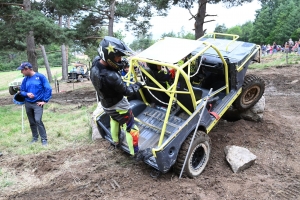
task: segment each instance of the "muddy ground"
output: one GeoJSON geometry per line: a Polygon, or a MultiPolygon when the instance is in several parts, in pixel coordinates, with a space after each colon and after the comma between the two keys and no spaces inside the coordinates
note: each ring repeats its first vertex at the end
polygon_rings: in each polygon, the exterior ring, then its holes
{"type": "MultiPolygon", "coordinates": [[[[143,163],[136,163],[131,160],[128,155],[118,150],[112,151],[107,150],[108,145],[106,141],[100,140],[90,145],[68,148],[62,151],[42,153],[38,155],[16,156],[6,155],[0,158],[0,165],[13,171],[18,182],[9,187],[3,188],[0,194],[0,199],[206,199],[286,199],[300,199],[300,119],[299,115],[300,107],[300,66],[285,66],[266,69],[262,71],[252,70],[248,72],[263,77],[266,83],[266,89],[265,93],[266,105],[263,122],[254,122],[242,120],[231,122],[221,120],[209,135],[212,141],[212,148],[211,157],[205,171],[198,177],[194,179],[184,178],[180,179],[171,171],[153,180],[150,175],[152,168],[143,163]],[[257,160],[255,164],[241,173],[234,174],[225,160],[224,149],[226,145],[237,145],[247,148],[257,156],[257,160]]],[[[95,100],[95,94],[89,81],[85,81],[82,88],[70,92],[64,91],[54,95],[52,101],[63,103],[85,104],[95,100]]],[[[11,98],[1,97],[1,105],[11,104],[11,98]]]]}

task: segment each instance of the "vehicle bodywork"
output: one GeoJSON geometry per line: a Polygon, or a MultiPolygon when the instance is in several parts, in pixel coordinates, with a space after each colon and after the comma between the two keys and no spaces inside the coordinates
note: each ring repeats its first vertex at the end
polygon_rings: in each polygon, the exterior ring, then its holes
{"type": "Polygon", "coordinates": [[[9,93],[12,95],[16,94],[20,89],[20,87],[24,78],[23,76],[22,78],[18,78],[13,81],[10,83],[9,84],[9,93]]]}
{"type": "MultiPolygon", "coordinates": [[[[157,42],[152,46],[131,58],[128,77],[133,76],[135,81],[144,81],[147,85],[141,89],[138,97],[130,101],[130,104],[135,117],[135,122],[140,130],[139,145],[140,149],[151,149],[151,155],[145,158],[144,162],[161,172],[166,173],[175,165],[180,168],[185,167],[185,171],[189,171],[188,166],[194,169],[195,173],[190,173],[190,177],[197,176],[201,173],[208,161],[210,152],[210,142],[207,135],[213,128],[226,111],[235,101],[242,92],[244,80],[249,63],[253,60],[260,51],[260,47],[252,43],[237,41],[238,35],[230,35],[213,33],[205,36],[197,40],[191,40],[175,38],[165,38],[157,42]],[[150,63],[167,67],[176,71],[174,79],[172,83],[168,88],[161,82],[157,81],[149,69],[142,63],[150,63]],[[182,161],[185,157],[186,147],[189,143],[193,143],[191,136],[195,130],[200,131],[204,138],[194,141],[200,141],[199,144],[191,144],[195,149],[190,153],[187,166],[182,166],[182,161]],[[142,74],[139,78],[134,72],[134,67],[138,67],[142,74]],[[203,109],[203,114],[198,127],[196,127],[202,111],[203,109]],[[223,35],[232,39],[225,39],[217,39],[223,35]],[[209,89],[212,89],[212,93],[208,97],[209,89]],[[205,106],[207,102],[210,106],[205,106]],[[202,147],[199,151],[196,149],[202,147]]],[[[103,111],[96,119],[99,131],[102,137],[111,142],[112,142],[110,131],[110,117],[103,111]]],[[[122,141],[121,147],[124,151],[129,152],[126,140],[122,141]]],[[[256,91],[255,97],[260,98],[264,89],[260,91],[256,91]]],[[[130,84],[130,80],[126,78],[127,84],[130,84]]],[[[255,99],[256,102],[260,99],[255,99]]]]}
{"type": "Polygon", "coordinates": [[[68,82],[83,82],[84,78],[87,78],[85,79],[90,80],[89,68],[84,64],[78,63],[74,63],[74,68],[68,72],[68,82]]]}

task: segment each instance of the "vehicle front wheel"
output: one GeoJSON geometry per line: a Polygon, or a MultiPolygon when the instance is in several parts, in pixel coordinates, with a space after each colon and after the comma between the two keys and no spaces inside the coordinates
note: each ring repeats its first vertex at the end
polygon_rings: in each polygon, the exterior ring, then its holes
{"type": "Polygon", "coordinates": [[[12,85],[11,87],[10,85],[9,90],[10,95],[15,95],[17,93],[16,89],[15,91],[12,85]]]}
{"type": "Polygon", "coordinates": [[[250,108],[256,104],[260,99],[264,93],[265,88],[265,84],[263,80],[259,77],[254,75],[246,75],[244,81],[242,88],[242,91],[238,98],[237,98],[233,104],[234,107],[241,111],[246,110],[250,108]]]}
{"type": "Polygon", "coordinates": [[[205,132],[201,131],[197,131],[194,140],[191,145],[191,149],[190,150],[189,155],[187,155],[193,134],[190,134],[187,138],[182,145],[180,150],[178,154],[176,162],[174,166],[175,173],[180,174],[185,160],[185,157],[188,156],[187,158],[186,165],[185,163],[183,174],[187,175],[188,177],[193,178],[198,176],[202,173],[206,166],[208,162],[210,156],[211,146],[211,142],[209,137],[205,132]]]}

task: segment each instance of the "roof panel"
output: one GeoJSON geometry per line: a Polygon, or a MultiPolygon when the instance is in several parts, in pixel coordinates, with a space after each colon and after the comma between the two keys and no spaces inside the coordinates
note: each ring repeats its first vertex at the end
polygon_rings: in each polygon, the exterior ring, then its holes
{"type": "Polygon", "coordinates": [[[167,37],[157,42],[148,48],[137,55],[136,57],[144,58],[172,64],[176,63],[186,56],[198,47],[202,45],[203,41],[192,40],[177,38],[173,38],[167,37]]]}

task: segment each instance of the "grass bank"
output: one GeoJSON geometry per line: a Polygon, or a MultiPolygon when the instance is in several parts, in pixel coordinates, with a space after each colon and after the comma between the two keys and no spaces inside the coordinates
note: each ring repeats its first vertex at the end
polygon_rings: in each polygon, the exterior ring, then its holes
{"type": "Polygon", "coordinates": [[[290,53],[288,54],[280,52],[270,55],[262,56],[261,59],[261,63],[256,63],[249,65],[249,69],[263,69],[272,67],[277,66],[296,65],[300,65],[300,56],[294,53],[290,53]]]}
{"type": "Polygon", "coordinates": [[[89,106],[90,107],[83,106],[79,108],[75,105],[62,105],[50,102],[46,104],[44,109],[43,120],[47,133],[49,145],[47,147],[43,147],[40,142],[40,141],[30,146],[30,142],[32,138],[30,127],[25,110],[22,106],[10,105],[0,107],[0,116],[1,128],[0,141],[1,151],[7,153],[17,155],[35,154],[40,152],[49,150],[54,151],[63,149],[68,146],[90,143],[91,142],[91,136],[90,115],[95,109],[97,105],[89,106]],[[22,111],[23,113],[23,121],[22,118],[22,111]]]}

